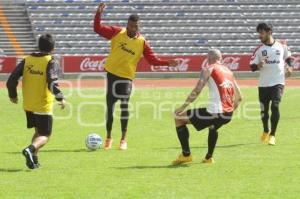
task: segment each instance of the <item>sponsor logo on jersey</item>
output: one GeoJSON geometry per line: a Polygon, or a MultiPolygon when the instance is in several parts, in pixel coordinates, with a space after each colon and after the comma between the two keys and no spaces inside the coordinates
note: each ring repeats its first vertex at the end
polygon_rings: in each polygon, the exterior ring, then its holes
{"type": "Polygon", "coordinates": [[[127,43],[121,42],[119,44],[119,48],[120,48],[124,51],[132,55],[135,55],[135,52],[132,50],[126,47],[127,43]]]}
{"type": "Polygon", "coordinates": [[[280,50],[276,50],[276,55],[280,55],[280,50]]]}
{"type": "Polygon", "coordinates": [[[27,68],[27,72],[28,72],[33,75],[43,75],[44,73],[43,72],[39,70],[35,70],[33,69],[33,65],[28,65],[27,68]]]}
{"type": "Polygon", "coordinates": [[[233,84],[230,80],[226,79],[218,86],[225,88],[225,89],[232,88],[233,88],[233,84]]]}
{"type": "Polygon", "coordinates": [[[280,64],[280,61],[278,60],[268,60],[267,59],[266,64],[280,64]]]}

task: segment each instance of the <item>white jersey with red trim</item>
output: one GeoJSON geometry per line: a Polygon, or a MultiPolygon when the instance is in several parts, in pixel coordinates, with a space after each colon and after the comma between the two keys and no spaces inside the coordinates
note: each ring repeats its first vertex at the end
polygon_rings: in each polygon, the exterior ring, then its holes
{"type": "Polygon", "coordinates": [[[225,66],[223,66],[219,64],[216,64],[208,66],[209,71],[210,70],[211,74],[208,81],[209,93],[209,100],[207,108],[208,113],[218,113],[233,112],[234,108],[234,83],[235,79],[232,72],[225,66]]]}
{"type": "Polygon", "coordinates": [[[285,83],[285,60],[292,55],[287,45],[280,43],[282,42],[275,41],[272,45],[268,45],[262,44],[256,48],[251,58],[250,65],[255,64],[259,64],[260,60],[264,57],[268,57],[265,65],[259,70],[260,74],[259,79],[259,87],[268,87],[280,84],[284,85],[285,83]]]}

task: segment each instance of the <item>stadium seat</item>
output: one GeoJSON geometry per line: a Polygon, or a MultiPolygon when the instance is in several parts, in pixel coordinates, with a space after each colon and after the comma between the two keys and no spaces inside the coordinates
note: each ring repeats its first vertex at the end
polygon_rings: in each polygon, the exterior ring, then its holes
{"type": "MultiPolygon", "coordinates": [[[[126,26],[126,20],[130,13],[139,13],[141,20],[141,32],[158,53],[167,54],[174,53],[190,55],[197,53],[204,53],[209,47],[218,47],[225,53],[251,53],[255,47],[259,44],[255,30],[255,26],[259,23],[263,21],[274,24],[275,28],[274,32],[274,36],[279,39],[283,39],[287,40],[293,52],[299,50],[300,42],[300,14],[299,12],[300,6],[297,0],[255,0],[251,1],[245,0],[190,0],[186,1],[174,0],[148,0],[146,4],[144,0],[106,0],[108,5],[103,19],[103,23],[110,25],[126,26]]],[[[100,0],[27,0],[26,4],[33,30],[36,36],[46,32],[54,33],[58,46],[57,53],[72,54],[89,53],[93,54],[108,53],[110,43],[93,32],[93,20],[95,12],[100,0]]]]}

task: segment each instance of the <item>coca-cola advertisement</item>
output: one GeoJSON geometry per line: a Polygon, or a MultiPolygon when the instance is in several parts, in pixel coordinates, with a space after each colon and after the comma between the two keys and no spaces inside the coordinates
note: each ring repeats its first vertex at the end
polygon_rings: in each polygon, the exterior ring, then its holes
{"type": "Polygon", "coordinates": [[[102,72],[104,71],[105,57],[103,56],[64,56],[62,62],[64,70],[64,72],[69,73],[88,72],[102,72]]]}
{"type": "Polygon", "coordinates": [[[205,56],[165,56],[160,58],[165,59],[173,59],[177,60],[179,64],[176,66],[156,66],[150,65],[143,57],[139,63],[137,70],[139,72],[180,72],[178,73],[187,72],[199,72],[201,68],[201,63],[205,60],[205,56]]]}
{"type": "MultiPolygon", "coordinates": [[[[137,72],[147,72],[170,73],[182,73],[189,72],[187,73],[198,72],[202,69],[201,68],[207,65],[207,59],[205,55],[196,55],[192,56],[164,56],[160,58],[165,59],[176,59],[180,63],[176,66],[155,66],[151,65],[147,62],[145,58],[142,58],[139,63],[137,68],[137,72]]],[[[93,72],[104,72],[105,58],[104,56],[64,56],[63,59],[64,72],[67,73],[93,72]]],[[[233,71],[250,71],[249,62],[250,64],[251,55],[247,54],[239,55],[236,54],[232,55],[223,55],[222,63],[226,66],[233,71]]],[[[300,54],[293,55],[294,66],[295,70],[300,70],[300,54]]]]}
{"type": "Polygon", "coordinates": [[[0,57],[0,73],[9,73],[13,71],[16,66],[17,62],[17,58],[15,57],[0,57]]]}

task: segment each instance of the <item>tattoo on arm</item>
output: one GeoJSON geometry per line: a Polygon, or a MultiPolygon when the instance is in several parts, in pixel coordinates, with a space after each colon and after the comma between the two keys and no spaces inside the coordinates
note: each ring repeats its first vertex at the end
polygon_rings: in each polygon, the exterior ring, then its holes
{"type": "Polygon", "coordinates": [[[210,71],[207,69],[203,69],[200,74],[200,78],[195,87],[189,95],[186,100],[184,105],[187,106],[191,103],[195,101],[199,95],[206,84],[208,80],[210,75],[210,71]]]}

